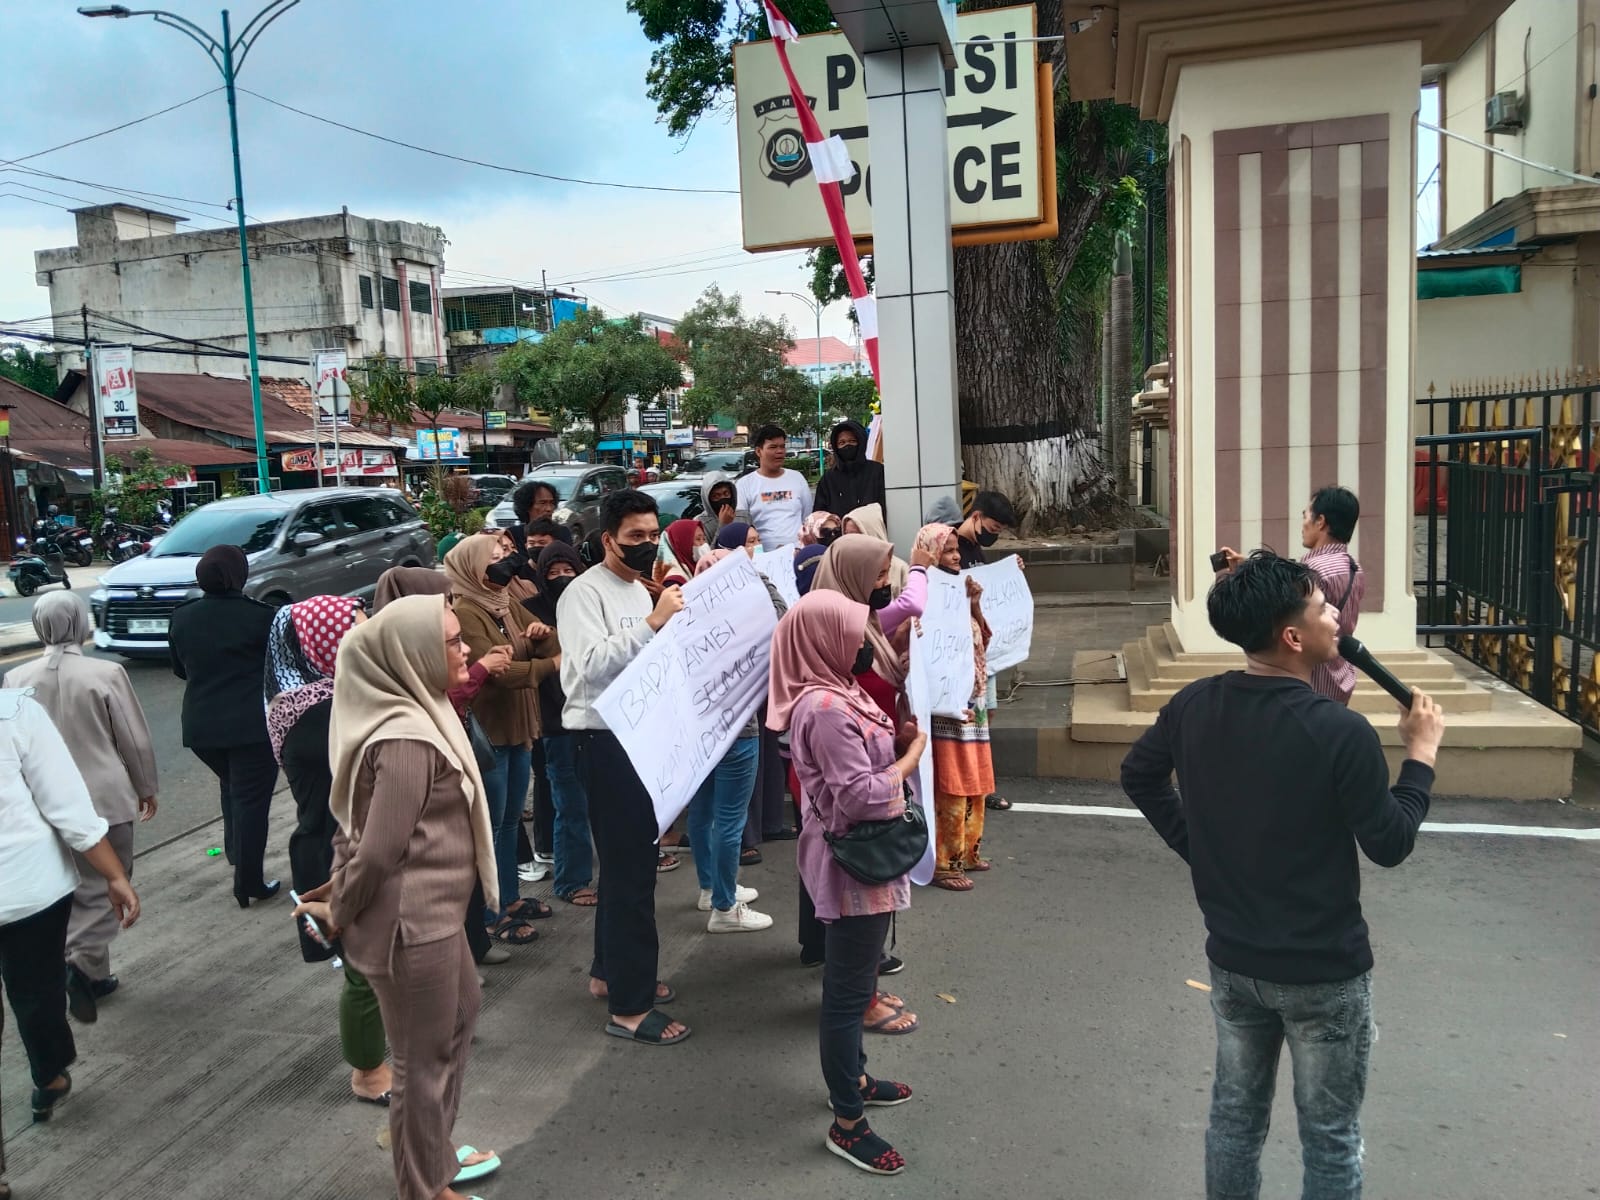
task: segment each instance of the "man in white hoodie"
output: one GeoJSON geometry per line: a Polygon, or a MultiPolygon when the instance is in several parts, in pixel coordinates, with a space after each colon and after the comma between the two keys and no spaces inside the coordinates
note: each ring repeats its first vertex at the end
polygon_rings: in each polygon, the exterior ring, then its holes
{"type": "Polygon", "coordinates": [[[573,734],[577,770],[589,797],[589,819],[599,862],[600,879],[590,993],[609,1002],[608,1034],[654,1045],[673,1044],[691,1032],[654,1006],[672,999],[671,990],[657,981],[659,947],[655,918],[657,827],[651,796],[635,772],[624,749],[592,705],[649,640],[684,606],[680,588],[669,585],[654,602],[641,581],[654,569],[660,541],[658,510],[653,498],[629,488],[607,496],[602,511],[604,560],[566,586],[556,608],[562,646],[563,725],[573,734]]]}

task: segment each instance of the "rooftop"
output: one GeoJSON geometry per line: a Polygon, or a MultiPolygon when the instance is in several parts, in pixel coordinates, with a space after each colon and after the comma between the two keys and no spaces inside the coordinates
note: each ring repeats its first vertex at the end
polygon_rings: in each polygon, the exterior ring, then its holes
{"type": "MultiPolygon", "coordinates": [[[[852,347],[836,337],[829,336],[820,339],[820,360],[824,366],[864,361],[863,357],[852,347]]],[[[819,340],[814,338],[796,339],[794,347],[785,354],[785,364],[794,368],[815,367],[819,360],[819,340]]]]}

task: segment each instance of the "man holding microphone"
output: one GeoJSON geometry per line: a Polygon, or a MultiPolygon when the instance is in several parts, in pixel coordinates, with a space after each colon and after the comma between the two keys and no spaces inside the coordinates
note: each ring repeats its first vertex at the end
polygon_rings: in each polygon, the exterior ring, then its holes
{"type": "Polygon", "coordinates": [[[1245,651],[1247,668],[1197,681],[1174,696],[1122,763],[1122,788],[1166,841],[1190,866],[1196,898],[1204,916],[1218,1046],[1206,1152],[1207,1200],[1257,1197],[1260,1187],[1259,1157],[1268,1129],[1280,1049],[1287,1040],[1292,1058],[1307,1199],[1359,1198],[1362,1178],[1359,1118],[1372,1040],[1372,953],[1360,903],[1358,849],[1379,866],[1396,867],[1409,855],[1426,812],[1444,721],[1438,705],[1418,690],[1398,726],[1407,755],[1393,788],[1377,734],[1365,718],[1312,689],[1313,673],[1336,656],[1340,616],[1311,568],[1260,549],[1217,578],[1207,600],[1212,628],[1245,651]]]}

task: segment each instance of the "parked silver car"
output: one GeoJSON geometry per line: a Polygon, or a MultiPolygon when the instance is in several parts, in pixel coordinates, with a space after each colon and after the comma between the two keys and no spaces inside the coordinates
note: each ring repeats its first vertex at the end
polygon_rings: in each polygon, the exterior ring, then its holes
{"type": "MultiPolygon", "coordinates": [[[[604,497],[612,492],[629,487],[629,474],[623,467],[605,464],[573,463],[552,464],[536,467],[538,481],[550,484],[556,491],[560,501],[552,519],[569,527],[576,542],[601,527],[600,511],[604,497]]],[[[508,498],[491,510],[486,519],[488,526],[506,529],[517,522],[511,502],[508,498]]]]}
{"type": "Polygon", "coordinates": [[[245,551],[251,566],[245,594],[276,606],[319,594],[372,596],[378,577],[391,566],[432,566],[435,542],[415,509],[399,493],[377,488],[329,488],[292,491],[216,501],[185,515],[150,552],[110,568],[91,597],[96,646],[130,657],[166,655],[169,618],[177,605],[200,594],[194,581],[198,558],[214,545],[235,544],[245,551]]]}

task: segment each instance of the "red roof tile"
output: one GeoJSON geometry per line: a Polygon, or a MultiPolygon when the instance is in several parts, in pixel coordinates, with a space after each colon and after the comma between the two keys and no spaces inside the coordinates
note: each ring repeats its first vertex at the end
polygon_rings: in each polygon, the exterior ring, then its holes
{"type": "MultiPolygon", "coordinates": [[[[850,363],[864,361],[855,349],[836,337],[829,336],[821,339],[821,360],[824,365],[850,363]]],[[[785,354],[785,364],[795,368],[814,367],[818,361],[818,340],[814,338],[797,339],[793,348],[785,354]]]]}

